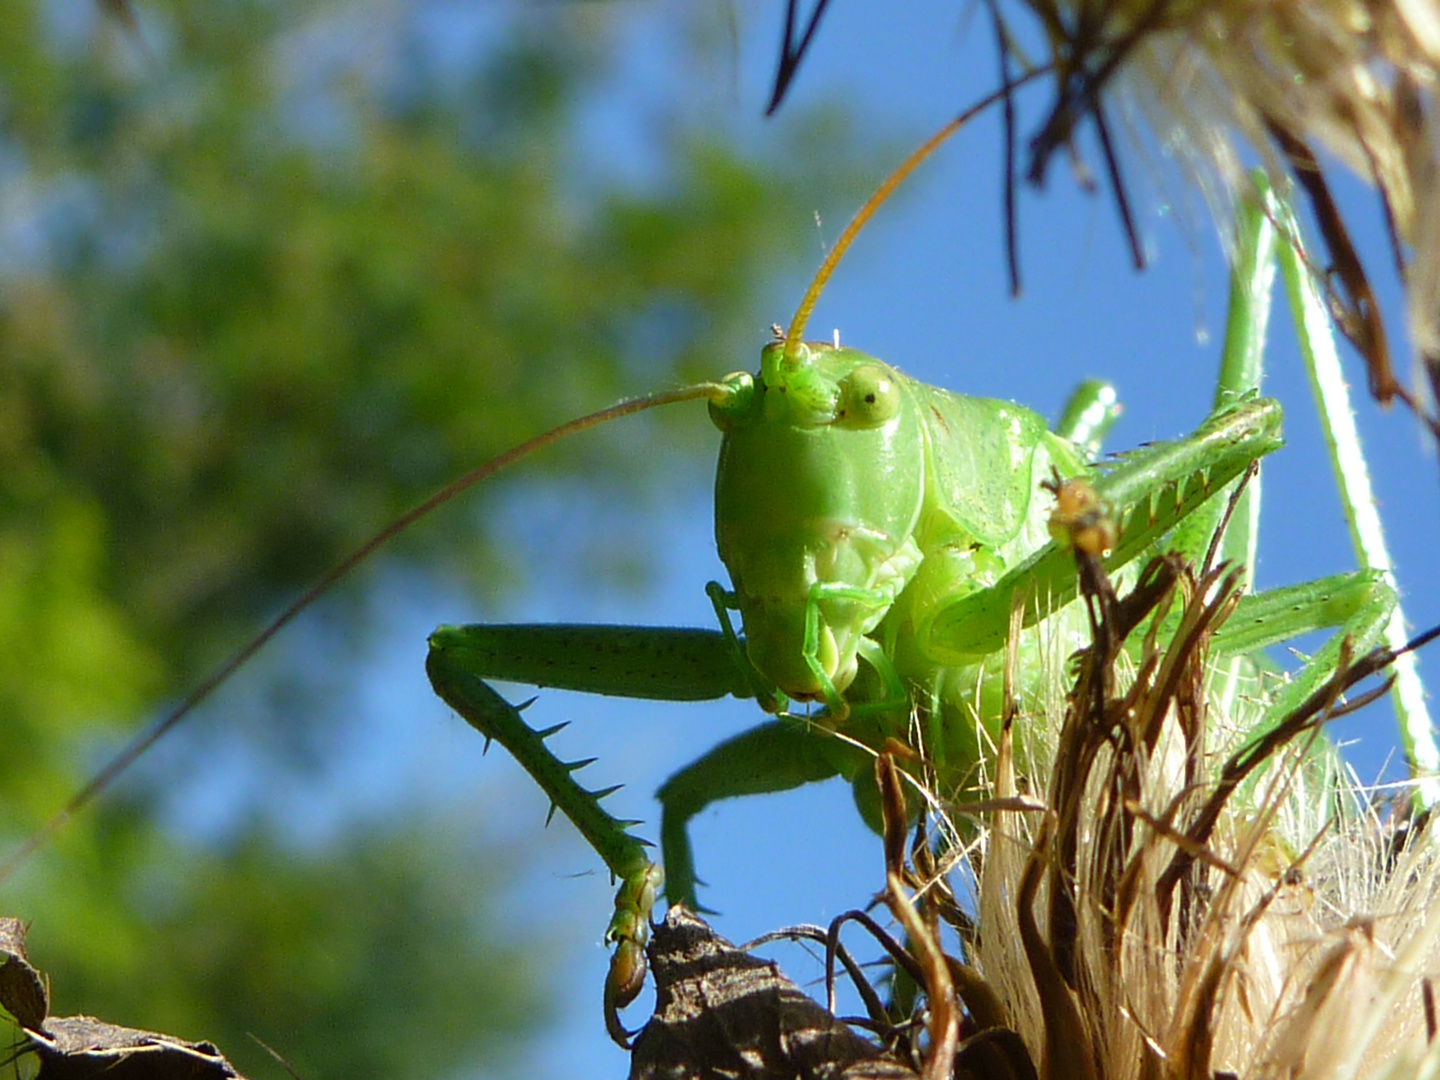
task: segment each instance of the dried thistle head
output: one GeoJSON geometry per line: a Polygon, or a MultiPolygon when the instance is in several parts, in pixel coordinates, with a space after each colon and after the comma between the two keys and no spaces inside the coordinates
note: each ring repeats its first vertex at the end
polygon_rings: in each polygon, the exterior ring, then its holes
{"type": "Polygon", "coordinates": [[[1008,745],[999,748],[996,795],[973,865],[976,910],[966,957],[1047,1078],[1201,1080],[1229,1074],[1249,1080],[1410,1076],[1439,1065],[1430,975],[1440,971],[1440,921],[1430,914],[1440,893],[1440,858],[1432,837],[1395,844],[1378,810],[1347,781],[1334,751],[1316,737],[1319,723],[1341,707],[1340,693],[1377,670],[1382,657],[1347,658],[1331,681],[1263,737],[1236,738],[1243,720],[1221,714],[1207,644],[1238,599],[1239,575],[1223,567],[1201,575],[1172,558],[1153,562],[1123,597],[1097,571],[1085,586],[1097,626],[1095,643],[1077,656],[1057,743],[1031,746],[1027,764],[1046,809],[1026,812],[1002,804],[1017,794],[1008,745]],[[1175,633],[1150,634],[1152,615],[1179,612],[1175,633]]]}
{"type": "MultiPolygon", "coordinates": [[[[1391,227],[1393,255],[1407,289],[1411,335],[1433,385],[1440,385],[1440,5],[1426,0],[1025,0],[1044,28],[1057,78],[1049,116],[1031,145],[1030,176],[1037,179],[1083,118],[1094,119],[1109,157],[1107,101],[1139,114],[1154,129],[1162,146],[1180,158],[1209,201],[1216,221],[1233,221],[1232,200],[1245,184],[1246,147],[1258,155],[1277,184],[1287,173],[1307,193],[1328,250],[1329,279],[1338,322],[1368,361],[1372,391],[1381,399],[1415,400],[1390,372],[1385,336],[1365,270],[1325,180],[1325,154],[1378,188],[1391,227]]],[[[1123,188],[1112,160],[1112,170],[1124,210],[1123,188]]]]}

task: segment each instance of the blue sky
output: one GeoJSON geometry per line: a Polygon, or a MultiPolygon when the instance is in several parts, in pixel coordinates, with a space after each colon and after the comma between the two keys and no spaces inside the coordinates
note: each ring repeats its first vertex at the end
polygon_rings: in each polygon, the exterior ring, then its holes
{"type": "MultiPolygon", "coordinates": [[[[1077,382],[1096,375],[1115,382],[1127,409],[1110,442],[1116,448],[1184,435],[1203,419],[1211,399],[1226,298],[1226,271],[1218,235],[1201,200],[1172,170],[1151,168],[1152,144],[1125,156],[1149,267],[1134,273],[1109,193],[1084,194],[1058,158],[1045,192],[1023,191],[1020,214],[1024,296],[1012,302],[1006,291],[1000,194],[999,117],[990,115],[952,141],[871,224],[830,285],[809,327],[812,338],[838,330],[847,343],[884,358],[917,378],[963,393],[1014,399],[1053,419],[1077,382]]],[[[644,549],[631,554],[651,568],[651,586],[640,596],[584,587],[564,566],[582,540],[562,527],[576,518],[570,492],[522,489],[508,498],[505,517],[531,555],[530,588],[491,611],[395,580],[380,599],[393,631],[375,651],[366,690],[368,742],[354,753],[328,790],[293,794],[287,813],[302,833],[333,817],[336,791],[361,815],[410,798],[471,803],[488,836],[520,843],[535,859],[514,898],[515,933],[539,924],[562,937],[556,1028],[529,1056],[530,1075],[623,1076],[627,1058],[605,1038],[598,1005],[607,956],[600,943],[613,891],[597,859],[561,820],[544,831],[545,799],[499,750],[482,759],[477,738],[431,695],[422,672],[425,636],[440,621],[540,620],[713,625],[704,583],[723,577],[710,534],[710,466],[680,466],[657,498],[644,549]]],[[[857,821],[847,785],[833,781],[810,790],[723,805],[700,816],[692,830],[705,903],[718,911],[717,929],[738,941],[790,922],[822,922],[867,900],[880,881],[880,844],[857,821]]],[[[835,5],[786,109],[840,96],[887,144],[873,161],[876,184],[894,166],[896,147],[908,148],[996,84],[990,29],[979,20],[966,31],[959,4],[835,5]]],[[[623,46],[611,93],[586,118],[585,144],[606,167],[645,183],[650,126],[657,114],[700,126],[722,124],[744,142],[761,143],[768,123],[762,115],[778,46],[783,4],[737,4],[734,63],[699,72],[675,60],[664,44],[680,23],[662,4],[610,5],[623,46]]],[[[658,807],[650,796],[665,777],[721,739],[761,721],[743,702],[670,706],[543,695],[532,723],[576,722],[555,740],[563,756],[600,758],[585,776],[593,786],[626,783],[610,809],[646,821],[641,835],[657,835],[658,807]]],[[[1268,390],[1286,406],[1288,446],[1266,461],[1259,586],[1301,582],[1355,565],[1286,312],[1273,318],[1268,390]]],[[[1427,539],[1436,535],[1439,472],[1414,423],[1403,412],[1382,413],[1366,400],[1358,361],[1346,357],[1410,616],[1421,625],[1440,616],[1440,590],[1429,571],[1427,539]]],[[[1360,776],[1373,777],[1395,744],[1387,705],[1345,723],[1360,776]]],[[[1359,240],[1377,274],[1387,266],[1374,196],[1347,180],[1339,185],[1359,240]]],[[[735,358],[734,368],[754,368],[771,323],[787,323],[806,282],[783,282],[754,315],[754,352],[735,358]]],[[[792,227],[814,238],[814,264],[845,222],[805,218],[792,227]]],[[[1401,323],[1395,282],[1377,279],[1396,339],[1401,323]]],[[[442,31],[476,17],[459,4],[436,17],[442,31]]],[[[1034,130],[1042,97],[1023,98],[1022,130],[1034,130]]],[[[696,426],[702,453],[712,456],[719,436],[696,426]]],[[[1081,146],[1098,172],[1094,143],[1081,146]]]]}

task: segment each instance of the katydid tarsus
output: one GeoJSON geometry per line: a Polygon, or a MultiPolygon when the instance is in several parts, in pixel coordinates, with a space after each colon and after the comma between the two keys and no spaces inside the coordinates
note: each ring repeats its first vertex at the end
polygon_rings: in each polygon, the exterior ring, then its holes
{"type": "MultiPolygon", "coordinates": [[[[1049,504],[1040,484],[1052,475],[1091,475],[1088,459],[1111,414],[1097,385],[1052,433],[1035,413],[1007,402],[970,398],[929,387],[856,350],[801,341],[808,302],[782,339],[763,349],[760,371],[623,405],[565,425],[464,477],[386,530],[329,575],[73,799],[59,817],[0,867],[0,878],[345,572],[418,516],[541,445],[600,422],[660,404],[705,398],[724,435],[716,487],[717,541],[733,580],[709,587],[720,629],[691,630],[556,626],[443,628],[433,635],[427,668],[438,692],[479,731],[508,748],[585,837],[621,884],[607,937],[617,948],[606,990],[608,1028],[623,1041],[618,1012],[644,981],[643,947],[656,897],[695,904],[695,881],[685,822],[715,799],[782,789],[833,776],[869,777],[871,749],[894,737],[917,745],[947,798],[983,793],[978,780],[997,712],[998,665],[1014,605],[1023,604],[1033,652],[1044,634],[1077,634],[1083,621],[1061,611],[1075,592],[1073,562],[1047,535],[1049,504]],[[515,709],[484,683],[489,678],[662,700],[751,697],[778,717],[717,748],[675,775],[661,790],[664,877],[645,845],[587,791],[515,709]],[[812,715],[792,716],[791,701],[818,707],[812,715]]],[[[1280,408],[1254,395],[1259,370],[1227,363],[1216,411],[1189,439],[1142,449],[1095,473],[1095,487],[1117,512],[1121,535],[1108,563],[1116,569],[1151,550],[1184,519],[1205,519],[1177,540],[1195,555],[1213,532],[1217,495],[1279,442],[1280,408]]],[[[1358,648],[1369,644],[1394,608],[1394,595],[1379,575],[1361,572],[1251,598],[1216,645],[1235,657],[1317,627],[1344,625],[1358,648]]],[[[1253,302],[1232,305],[1230,356],[1259,355],[1262,260],[1235,272],[1253,302]]],[[[1326,675],[1323,657],[1273,700],[1272,712],[1326,675]]],[[[908,165],[866,206],[855,228],[881,203],[908,165]]],[[[870,785],[856,783],[863,809],[870,785]]]]}

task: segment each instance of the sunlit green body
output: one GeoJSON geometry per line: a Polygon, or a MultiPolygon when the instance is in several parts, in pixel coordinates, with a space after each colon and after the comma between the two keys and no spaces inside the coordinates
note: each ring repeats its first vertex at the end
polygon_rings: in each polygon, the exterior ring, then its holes
{"type": "MultiPolygon", "coordinates": [[[[717,799],[780,790],[835,776],[868,777],[871,750],[896,737],[921,749],[945,798],[972,796],[997,723],[999,662],[1017,607],[1026,628],[1043,620],[1060,657],[1081,644],[1086,624],[1077,606],[1074,556],[1048,534],[1051,499],[1041,485],[1052,476],[1088,475],[1118,521],[1118,540],[1105,562],[1112,571],[1154,551],[1168,534],[1190,558],[1202,558],[1225,500],[1215,498],[1262,456],[1280,445],[1280,409],[1256,395],[1258,366],[1228,365],[1214,414],[1188,439],[1137,450],[1098,470],[1086,465],[1086,454],[1024,407],[931,388],[856,350],[808,344],[787,355],[778,342],[764,349],[759,373],[731,376],[710,412],[724,434],[716,480],[716,537],[733,587],[711,589],[722,629],[713,631],[588,627],[449,627],[432,634],[428,670],[437,691],[476,727],[514,754],[623,881],[608,936],[618,947],[606,998],[611,1033],[624,1036],[614,1012],[638,990],[650,906],[660,879],[642,844],[572,777],[520,715],[483,684],[491,677],[622,696],[683,700],[751,696],[782,715],[718,746],[662,785],[661,843],[668,899],[695,905],[695,875],[685,826],[700,809],[717,799]],[[789,716],[785,699],[825,706],[807,717],[789,716]],[[742,632],[731,630],[726,610],[740,611],[742,632]]],[[[1247,599],[1215,646],[1218,658],[1264,647],[1317,626],[1345,625],[1356,648],[1368,647],[1394,607],[1394,592],[1375,574],[1361,572],[1247,599]]],[[[1273,716],[1326,677],[1342,644],[1338,634],[1305,672],[1271,701],[1273,716]]],[[[1022,697],[1038,677],[1033,633],[1022,644],[1022,697]]],[[[1237,300],[1231,321],[1250,317],[1237,300]]],[[[856,783],[863,809],[870,783],[856,783]]]]}
{"type": "Polygon", "coordinates": [[[733,407],[711,406],[723,434],[716,480],[716,539],[744,625],[750,659],[762,676],[792,700],[829,702],[833,711],[858,672],[858,648],[883,620],[908,622],[905,636],[927,633],[933,613],[964,592],[980,590],[1049,540],[1041,482],[1053,472],[1076,476],[1085,466],[1072,444],[1050,433],[1041,417],[1014,403],[965,397],[919,383],[857,350],[812,344],[787,361],[779,343],[766,348],[758,377],[738,377],[746,390],[733,407]],[[816,641],[807,648],[807,611],[816,641]]]}

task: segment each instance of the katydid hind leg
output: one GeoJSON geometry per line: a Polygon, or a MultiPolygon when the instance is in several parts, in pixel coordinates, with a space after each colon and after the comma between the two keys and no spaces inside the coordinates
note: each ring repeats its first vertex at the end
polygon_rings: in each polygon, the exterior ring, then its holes
{"type": "MultiPolygon", "coordinates": [[[[1278,236],[1273,222],[1274,210],[1268,198],[1263,208],[1255,197],[1241,202],[1236,219],[1236,248],[1230,278],[1229,301],[1220,368],[1212,409],[1219,414],[1259,392],[1264,374],[1264,355],[1274,288],[1278,236]]],[[[1179,526],[1171,540],[1171,548],[1196,564],[1204,557],[1220,524],[1229,514],[1218,557],[1244,566],[1248,591],[1256,561],[1261,494],[1259,474],[1249,477],[1232,508],[1226,498],[1213,499],[1179,526]]]]}
{"type": "Polygon", "coordinates": [[[1317,630],[1336,630],[1284,684],[1265,694],[1264,714],[1254,725],[1257,737],[1269,732],[1334,675],[1344,655],[1359,657],[1378,644],[1399,598],[1382,571],[1363,570],[1246,596],[1212,642],[1212,653],[1219,664],[1317,630]]]}

